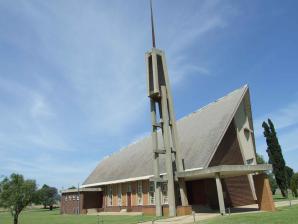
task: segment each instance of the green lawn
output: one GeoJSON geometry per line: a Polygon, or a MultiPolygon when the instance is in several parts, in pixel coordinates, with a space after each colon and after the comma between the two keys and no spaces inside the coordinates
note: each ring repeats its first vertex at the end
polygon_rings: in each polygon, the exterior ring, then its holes
{"type": "MultiPolygon", "coordinates": [[[[99,216],[99,220],[97,216],[77,215],[60,215],[59,208],[52,211],[41,209],[36,209],[32,210],[27,210],[22,212],[19,219],[19,224],[102,224],[102,217],[105,224],[132,224],[137,223],[142,221],[142,219],[145,221],[153,220],[155,218],[152,216],[99,216]]],[[[8,212],[0,212],[0,224],[12,224],[12,218],[8,212]]]]}
{"type": "MultiPolygon", "coordinates": [[[[134,224],[142,221],[142,216],[99,216],[99,220],[97,216],[77,215],[59,215],[59,208],[52,211],[41,209],[34,209],[32,210],[27,210],[23,212],[20,217],[19,224],[102,224],[102,217],[105,224],[134,224]]],[[[280,208],[275,212],[267,212],[244,214],[233,214],[230,216],[226,215],[226,216],[214,218],[209,220],[198,222],[198,224],[266,224],[285,224],[298,223],[298,205],[290,207],[284,207],[280,208]]],[[[12,218],[8,212],[0,212],[0,224],[12,224],[12,218]]],[[[144,216],[143,219],[145,221],[149,221],[155,218],[151,216],[144,216]]]]}
{"type": "Polygon", "coordinates": [[[288,207],[284,207],[280,208],[275,212],[263,212],[259,213],[241,214],[235,214],[230,216],[226,216],[215,218],[209,220],[198,222],[200,224],[219,224],[217,223],[224,224],[291,224],[298,223],[298,205],[294,205],[296,206],[288,207]]]}

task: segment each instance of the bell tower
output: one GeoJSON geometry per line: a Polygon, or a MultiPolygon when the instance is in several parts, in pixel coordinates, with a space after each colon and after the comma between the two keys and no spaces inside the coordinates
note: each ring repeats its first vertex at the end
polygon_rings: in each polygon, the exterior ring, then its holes
{"type": "Polygon", "coordinates": [[[147,69],[147,93],[150,100],[152,124],[152,135],[153,157],[154,179],[155,193],[156,215],[161,216],[162,215],[161,192],[161,186],[163,183],[167,183],[167,190],[169,209],[169,216],[176,216],[176,207],[179,203],[184,206],[188,205],[187,195],[185,181],[176,176],[176,172],[183,172],[184,170],[183,160],[181,154],[177,130],[173,102],[166,63],[165,55],[163,51],[156,48],[154,27],[152,3],[152,0],[150,0],[151,19],[152,39],[152,49],[145,54],[147,69]],[[166,174],[162,179],[160,175],[160,158],[162,154],[165,158],[166,174]],[[157,133],[160,128],[162,135],[162,143],[158,144],[158,140],[157,133]],[[159,113],[159,117],[157,114],[157,109],[159,113]]]}

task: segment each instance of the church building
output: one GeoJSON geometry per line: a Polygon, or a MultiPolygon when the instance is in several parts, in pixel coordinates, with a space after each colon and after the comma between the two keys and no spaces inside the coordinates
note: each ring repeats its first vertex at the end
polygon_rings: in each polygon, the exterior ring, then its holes
{"type": "MultiPolygon", "coordinates": [[[[271,169],[271,165],[257,165],[256,160],[256,152],[250,100],[249,89],[247,85],[238,89],[181,119],[177,123],[183,161],[185,168],[184,172],[178,173],[177,177],[185,179],[189,205],[185,206],[177,204],[177,215],[190,214],[192,210],[198,209],[202,206],[207,206],[213,209],[220,209],[221,213],[225,214],[225,208],[258,203],[261,210],[275,210],[268,180],[262,172],[271,169]]],[[[62,193],[61,206],[61,213],[75,213],[79,210],[83,214],[87,213],[89,209],[99,211],[139,211],[148,214],[155,214],[155,191],[152,179],[154,177],[153,172],[152,139],[148,136],[136,143],[130,145],[120,151],[101,161],[87,178],[79,190],[68,190],[62,193]]],[[[166,181],[161,186],[161,199],[163,216],[168,214],[168,199],[166,181]]],[[[161,177],[166,175],[164,165],[161,161],[160,172],[161,177]]],[[[158,139],[162,137],[158,131],[158,139]]],[[[165,155],[161,155],[162,162],[165,155]]]]}
{"type": "Polygon", "coordinates": [[[152,124],[152,131],[151,135],[117,152],[101,161],[88,177],[79,189],[67,190],[62,193],[61,206],[61,213],[78,213],[85,214],[91,212],[141,212],[152,215],[161,216],[168,216],[187,215],[205,208],[216,209],[224,216],[227,207],[234,207],[254,204],[258,204],[260,210],[275,210],[269,183],[264,172],[271,169],[271,165],[265,164],[256,164],[256,150],[249,89],[246,85],[194,112],[176,122],[168,72],[164,52],[156,48],[155,43],[153,16],[151,4],[152,45],[152,49],[146,53],[147,73],[147,94],[149,99],[152,124]]]}

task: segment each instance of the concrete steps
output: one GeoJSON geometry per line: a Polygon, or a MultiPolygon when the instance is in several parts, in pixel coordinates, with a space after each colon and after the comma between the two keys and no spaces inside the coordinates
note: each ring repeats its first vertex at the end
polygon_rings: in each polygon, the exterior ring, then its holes
{"type": "Polygon", "coordinates": [[[97,214],[98,213],[97,208],[89,208],[91,209],[87,209],[87,213],[88,215],[93,214],[97,214]]]}

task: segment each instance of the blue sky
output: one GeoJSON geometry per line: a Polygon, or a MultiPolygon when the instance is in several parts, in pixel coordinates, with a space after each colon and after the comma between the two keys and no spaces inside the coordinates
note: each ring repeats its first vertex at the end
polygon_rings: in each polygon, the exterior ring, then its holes
{"type": "MultiPolygon", "coordinates": [[[[59,1],[41,1],[35,0],[17,1],[1,0],[0,8],[0,175],[8,175],[13,172],[23,173],[27,178],[35,178],[40,186],[45,183],[62,189],[82,182],[102,158],[141,138],[150,132],[149,102],[146,96],[146,86],[144,54],[151,47],[148,0],[59,1]]],[[[262,135],[261,122],[269,117],[274,121],[287,164],[298,171],[298,91],[297,86],[298,76],[298,28],[297,1],[248,0],[238,1],[233,0],[227,1],[201,0],[175,1],[154,1],[156,26],[157,46],[165,50],[169,69],[177,118],[181,118],[208,103],[247,83],[250,87],[253,115],[258,152],[266,156],[266,145],[262,135]]]]}

